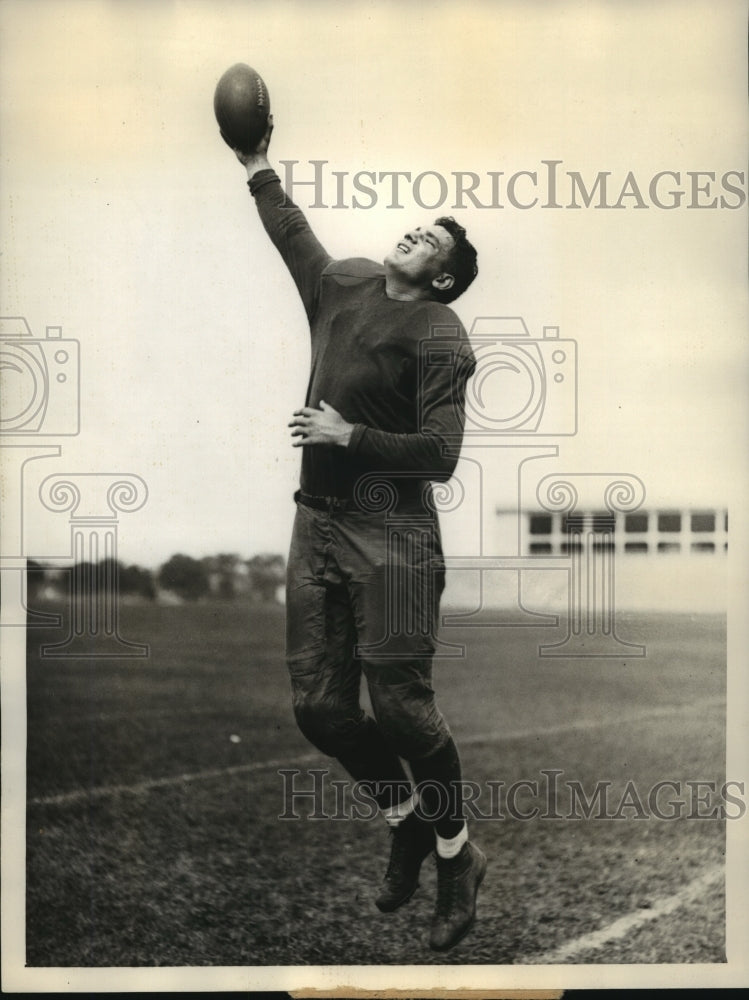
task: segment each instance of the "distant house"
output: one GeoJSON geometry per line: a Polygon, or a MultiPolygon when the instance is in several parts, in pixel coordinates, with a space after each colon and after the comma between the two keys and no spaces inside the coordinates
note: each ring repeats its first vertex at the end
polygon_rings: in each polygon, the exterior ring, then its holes
{"type": "Polygon", "coordinates": [[[250,590],[249,575],[246,562],[235,554],[218,554],[220,555],[206,557],[201,561],[205,570],[208,582],[209,593],[211,597],[230,600],[238,597],[247,596],[250,590]]]}
{"type": "Polygon", "coordinates": [[[281,597],[280,593],[285,579],[285,560],[280,554],[266,553],[257,555],[245,560],[234,554],[222,554],[204,558],[202,562],[208,581],[209,593],[211,597],[227,600],[249,596],[252,600],[268,603],[279,601],[281,597]]]}

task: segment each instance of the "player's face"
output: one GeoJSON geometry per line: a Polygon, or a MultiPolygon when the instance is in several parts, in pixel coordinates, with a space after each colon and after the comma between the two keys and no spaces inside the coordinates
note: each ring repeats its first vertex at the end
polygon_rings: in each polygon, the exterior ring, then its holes
{"type": "Polygon", "coordinates": [[[429,287],[434,279],[445,273],[445,265],[447,257],[454,243],[452,236],[442,226],[433,225],[425,227],[418,227],[406,233],[385,258],[385,264],[402,279],[417,287],[429,287]]]}

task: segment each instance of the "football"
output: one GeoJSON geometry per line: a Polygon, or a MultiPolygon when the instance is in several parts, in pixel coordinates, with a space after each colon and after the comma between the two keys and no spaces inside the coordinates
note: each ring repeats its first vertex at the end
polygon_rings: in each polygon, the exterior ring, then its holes
{"type": "Polygon", "coordinates": [[[266,131],[270,109],[270,100],[267,88],[259,74],[246,64],[238,63],[226,70],[218,82],[214,96],[214,110],[222,138],[232,148],[248,154],[254,150],[266,131]]]}

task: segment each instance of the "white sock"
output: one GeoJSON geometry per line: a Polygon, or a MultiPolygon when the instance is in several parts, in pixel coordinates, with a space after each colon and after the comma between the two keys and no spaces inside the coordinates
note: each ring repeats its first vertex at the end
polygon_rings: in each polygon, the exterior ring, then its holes
{"type": "Polygon", "coordinates": [[[396,827],[409,815],[414,811],[419,801],[418,795],[415,791],[410,797],[402,802],[396,804],[381,811],[387,822],[391,826],[396,827]]]}
{"type": "Polygon", "coordinates": [[[439,857],[446,859],[454,858],[461,850],[463,846],[468,840],[468,833],[467,824],[464,823],[463,828],[455,837],[447,839],[443,838],[436,834],[436,850],[439,857]]]}

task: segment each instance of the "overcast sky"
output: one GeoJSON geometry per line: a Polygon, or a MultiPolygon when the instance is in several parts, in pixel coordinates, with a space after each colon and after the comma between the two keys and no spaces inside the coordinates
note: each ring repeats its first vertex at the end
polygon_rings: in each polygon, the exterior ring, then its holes
{"type": "MultiPolygon", "coordinates": [[[[479,316],[522,316],[535,339],[548,324],[577,342],[579,431],[575,437],[542,439],[559,445],[559,458],[536,463],[541,471],[630,472],[644,480],[650,503],[728,503],[746,489],[746,178],[728,177],[741,195],[720,185],[725,173],[746,170],[744,2],[460,3],[221,2],[4,0],[0,5],[1,271],[2,315],[25,315],[38,338],[52,324],[81,346],[81,433],[64,440],[62,457],[35,462],[25,490],[38,556],[53,554],[61,516],[37,517],[35,483],[54,472],[131,472],[148,483],[149,499],[142,511],[121,517],[122,558],[155,566],[173,553],[286,551],[300,453],[290,447],[286,422],[304,396],[309,358],[305,319],[285,269],[259,226],[242,169],[219,137],[212,106],[214,86],[227,66],[244,60],[260,71],[269,87],[276,126],[270,153],[275,161],[298,159],[297,178],[312,178],[311,159],[325,160],[327,208],[313,208],[311,187],[294,192],[330,253],[381,258],[405,229],[447,211],[466,226],[479,251],[481,275],[455,308],[468,329],[479,316]],[[544,160],[560,160],[558,202],[569,203],[569,170],[591,184],[606,170],[614,203],[631,170],[648,208],[630,190],[620,210],[545,208],[544,160]],[[378,203],[368,210],[351,208],[351,177],[359,171],[434,172],[446,178],[451,198],[438,212],[423,208],[441,195],[434,175],[418,192],[404,184],[399,208],[390,207],[387,183],[376,184],[378,203]],[[490,173],[505,172],[499,188],[505,208],[452,207],[454,171],[477,173],[480,199],[492,201],[490,173]],[[529,210],[511,206],[504,184],[517,171],[537,171],[539,203],[529,210]],[[673,211],[652,205],[650,179],[665,170],[681,173],[656,188],[665,203],[674,188],[686,192],[673,211]],[[714,172],[711,190],[693,193],[688,172],[714,172]],[[335,208],[334,170],[345,173],[343,208],[335,208]],[[688,208],[717,198],[716,208],[688,208]]],[[[517,494],[512,452],[483,455],[491,503],[508,504],[517,494]]],[[[514,192],[518,203],[532,201],[531,178],[522,175],[514,192]]]]}

